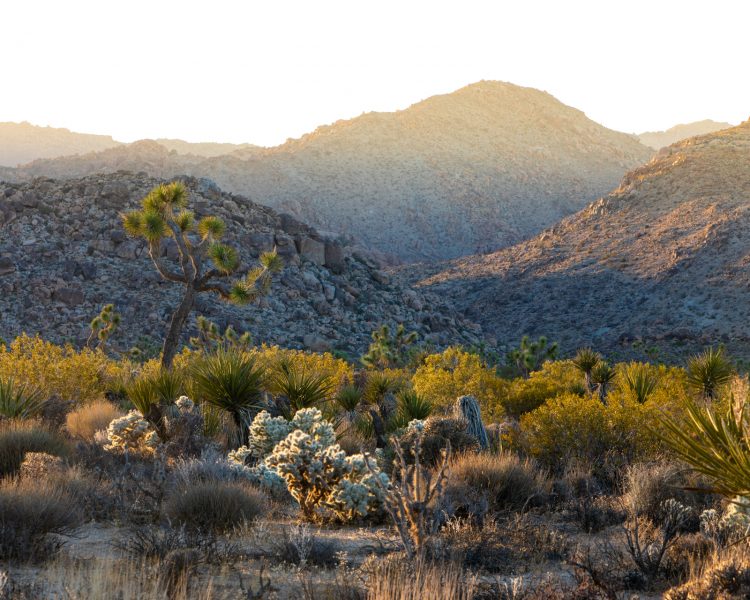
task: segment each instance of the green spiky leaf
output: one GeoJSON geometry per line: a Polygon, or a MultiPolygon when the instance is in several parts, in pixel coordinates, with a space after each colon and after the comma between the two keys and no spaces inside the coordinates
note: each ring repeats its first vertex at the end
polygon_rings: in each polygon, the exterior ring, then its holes
{"type": "Polygon", "coordinates": [[[143,235],[143,212],[136,210],[135,210],[122,214],[121,217],[126,234],[132,237],[138,237],[143,235]]]}
{"type": "Polygon", "coordinates": [[[188,210],[183,210],[175,216],[175,222],[181,231],[185,232],[190,231],[193,229],[195,222],[195,217],[193,212],[188,210]]]}
{"type": "Polygon", "coordinates": [[[224,244],[214,243],[209,248],[208,255],[218,269],[225,273],[233,273],[239,266],[239,257],[237,251],[233,248],[224,244]]]}
{"type": "Polygon", "coordinates": [[[271,273],[278,273],[283,269],[284,265],[282,258],[277,254],[276,250],[269,252],[265,252],[261,254],[259,260],[262,266],[271,273]]]}
{"type": "Polygon", "coordinates": [[[155,212],[144,212],[142,219],[142,235],[150,242],[157,242],[168,235],[169,231],[168,227],[163,217],[159,214],[155,212]]]}
{"type": "Polygon", "coordinates": [[[198,224],[198,232],[202,238],[220,239],[224,235],[226,227],[224,222],[221,218],[214,216],[208,216],[201,219],[198,224]]]}

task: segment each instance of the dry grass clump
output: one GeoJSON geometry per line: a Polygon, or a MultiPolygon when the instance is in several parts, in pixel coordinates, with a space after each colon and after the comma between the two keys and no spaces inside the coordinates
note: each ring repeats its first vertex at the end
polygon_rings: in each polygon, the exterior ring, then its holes
{"type": "Polygon", "coordinates": [[[268,505],[266,496],[254,487],[240,483],[215,483],[200,483],[175,489],[167,498],[164,508],[164,513],[173,522],[191,529],[220,532],[227,531],[253,520],[266,513],[268,505]]]}
{"type": "Polygon", "coordinates": [[[66,418],[66,428],[71,436],[87,441],[93,441],[95,434],[99,431],[106,430],[111,421],[125,415],[113,404],[105,400],[96,400],[77,409],[69,413],[66,418]]]}
{"type": "Polygon", "coordinates": [[[666,592],[664,596],[665,600],[719,600],[742,599],[750,597],[750,550],[747,545],[734,547],[730,552],[722,556],[718,555],[707,561],[705,567],[687,582],[666,592]]]}
{"type": "Polygon", "coordinates": [[[0,423],[0,477],[16,474],[20,468],[27,452],[40,452],[56,456],[66,456],[68,452],[68,446],[63,437],[35,421],[6,421],[0,423]]]}
{"type": "Polygon", "coordinates": [[[0,559],[43,560],[57,549],[57,545],[48,541],[46,537],[48,533],[65,534],[72,532],[82,522],[82,515],[75,498],[59,487],[45,480],[25,479],[7,479],[0,482],[0,559]]]}
{"type": "Polygon", "coordinates": [[[458,564],[441,562],[433,563],[420,561],[414,562],[389,560],[384,562],[372,572],[368,581],[368,600],[470,600],[474,597],[475,579],[463,571],[458,564]]]}
{"type": "Polygon", "coordinates": [[[483,453],[467,453],[457,456],[450,465],[448,472],[447,494],[453,503],[476,506],[485,500],[488,508],[492,513],[510,509],[520,509],[526,506],[539,503],[547,497],[549,486],[548,480],[531,460],[523,460],[513,454],[504,452],[499,454],[483,453]]]}

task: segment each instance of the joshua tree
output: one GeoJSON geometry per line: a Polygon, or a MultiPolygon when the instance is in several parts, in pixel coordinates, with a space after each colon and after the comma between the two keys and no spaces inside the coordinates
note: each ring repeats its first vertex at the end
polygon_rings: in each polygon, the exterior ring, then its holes
{"type": "Polygon", "coordinates": [[[217,216],[206,216],[196,222],[194,213],[188,209],[188,191],[180,181],[156,186],[142,201],[142,208],[125,213],[122,217],[125,230],[131,236],[144,238],[147,242],[149,254],[158,272],[164,279],[184,285],[183,299],[173,314],[163,346],[162,367],[170,368],[178,347],[180,335],[193,308],[197,294],[204,292],[214,292],[224,299],[241,305],[252,302],[269,291],[272,274],[282,269],[281,259],[273,252],[261,254],[260,266],[250,269],[242,268],[236,249],[220,242],[225,230],[225,223],[217,216]],[[162,259],[163,242],[171,236],[176,244],[179,260],[179,270],[175,270],[162,259]],[[233,283],[227,284],[224,280],[230,277],[238,277],[233,283]],[[209,268],[209,260],[213,267],[209,268]]]}
{"type": "Polygon", "coordinates": [[[362,364],[370,368],[386,368],[403,366],[407,361],[410,348],[417,340],[418,334],[414,332],[407,333],[403,324],[399,324],[392,334],[388,325],[383,325],[371,334],[373,341],[370,345],[366,354],[361,357],[362,364]]]}
{"type": "Polygon", "coordinates": [[[584,375],[586,388],[589,393],[593,393],[592,372],[595,367],[601,360],[601,356],[596,352],[590,348],[581,348],[577,353],[573,360],[573,365],[584,375]]]}
{"type": "Polygon", "coordinates": [[[87,342],[87,346],[92,347],[93,344],[98,342],[98,346],[103,352],[105,349],[110,337],[115,333],[119,326],[121,321],[121,315],[114,311],[114,304],[106,304],[103,308],[99,315],[92,320],[90,325],[91,331],[87,342]]]}
{"type": "Polygon", "coordinates": [[[688,382],[695,390],[699,392],[705,401],[711,401],[715,399],[718,389],[729,382],[735,372],[730,362],[726,357],[722,348],[715,349],[709,348],[701,354],[690,358],[687,365],[688,382]]]}
{"type": "Polygon", "coordinates": [[[519,348],[511,350],[506,357],[506,364],[515,368],[520,375],[527,378],[531,372],[539,368],[544,361],[548,359],[552,360],[556,357],[558,348],[557,342],[548,343],[548,339],[544,336],[539,337],[537,341],[533,341],[527,336],[522,337],[519,348]]]}

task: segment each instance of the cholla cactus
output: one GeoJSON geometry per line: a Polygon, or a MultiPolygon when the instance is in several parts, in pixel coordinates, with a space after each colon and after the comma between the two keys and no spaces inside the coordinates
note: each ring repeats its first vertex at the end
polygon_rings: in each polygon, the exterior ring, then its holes
{"type": "Polygon", "coordinates": [[[183,395],[178,398],[175,402],[175,404],[180,411],[181,412],[191,412],[195,405],[193,401],[188,397],[183,395]]]}
{"type": "Polygon", "coordinates": [[[733,544],[747,537],[750,532],[750,500],[739,496],[734,498],[722,514],[713,509],[703,511],[700,516],[700,530],[703,535],[713,540],[721,547],[733,544]]]}
{"type": "Polygon", "coordinates": [[[140,412],[132,409],[126,416],[115,419],[110,423],[107,429],[107,438],[109,443],[105,446],[106,450],[114,452],[131,452],[143,454],[153,454],[159,443],[159,437],[140,412]]]}
{"type": "Polygon", "coordinates": [[[243,470],[247,477],[266,488],[273,489],[283,485],[298,502],[305,520],[312,521],[331,515],[340,520],[350,520],[357,517],[363,517],[380,509],[383,494],[377,480],[387,486],[387,476],[380,472],[376,462],[361,455],[347,456],[335,442],[335,431],[333,425],[325,420],[317,408],[299,410],[290,422],[281,417],[273,418],[265,411],[258,414],[251,425],[249,446],[229,453],[228,460],[238,468],[243,470]],[[254,466],[247,466],[248,460],[260,461],[254,466]]]}

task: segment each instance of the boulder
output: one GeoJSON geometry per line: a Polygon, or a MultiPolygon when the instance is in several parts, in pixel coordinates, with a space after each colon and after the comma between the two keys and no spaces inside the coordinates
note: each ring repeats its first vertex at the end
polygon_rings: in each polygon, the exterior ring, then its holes
{"type": "Polygon", "coordinates": [[[317,240],[307,237],[300,237],[297,242],[298,251],[303,260],[308,260],[319,265],[324,265],[326,261],[325,244],[317,240]]]}
{"type": "Polygon", "coordinates": [[[16,266],[10,257],[0,257],[0,276],[11,274],[16,271],[16,266]]]}
{"type": "Polygon", "coordinates": [[[324,255],[325,259],[324,266],[326,267],[332,272],[336,274],[340,274],[344,273],[346,266],[343,249],[340,245],[332,242],[326,242],[325,245],[324,255]]]}
{"type": "Polygon", "coordinates": [[[64,303],[69,306],[76,306],[82,304],[85,298],[83,291],[79,288],[70,286],[72,287],[65,287],[55,290],[52,295],[53,300],[64,303]]]}

